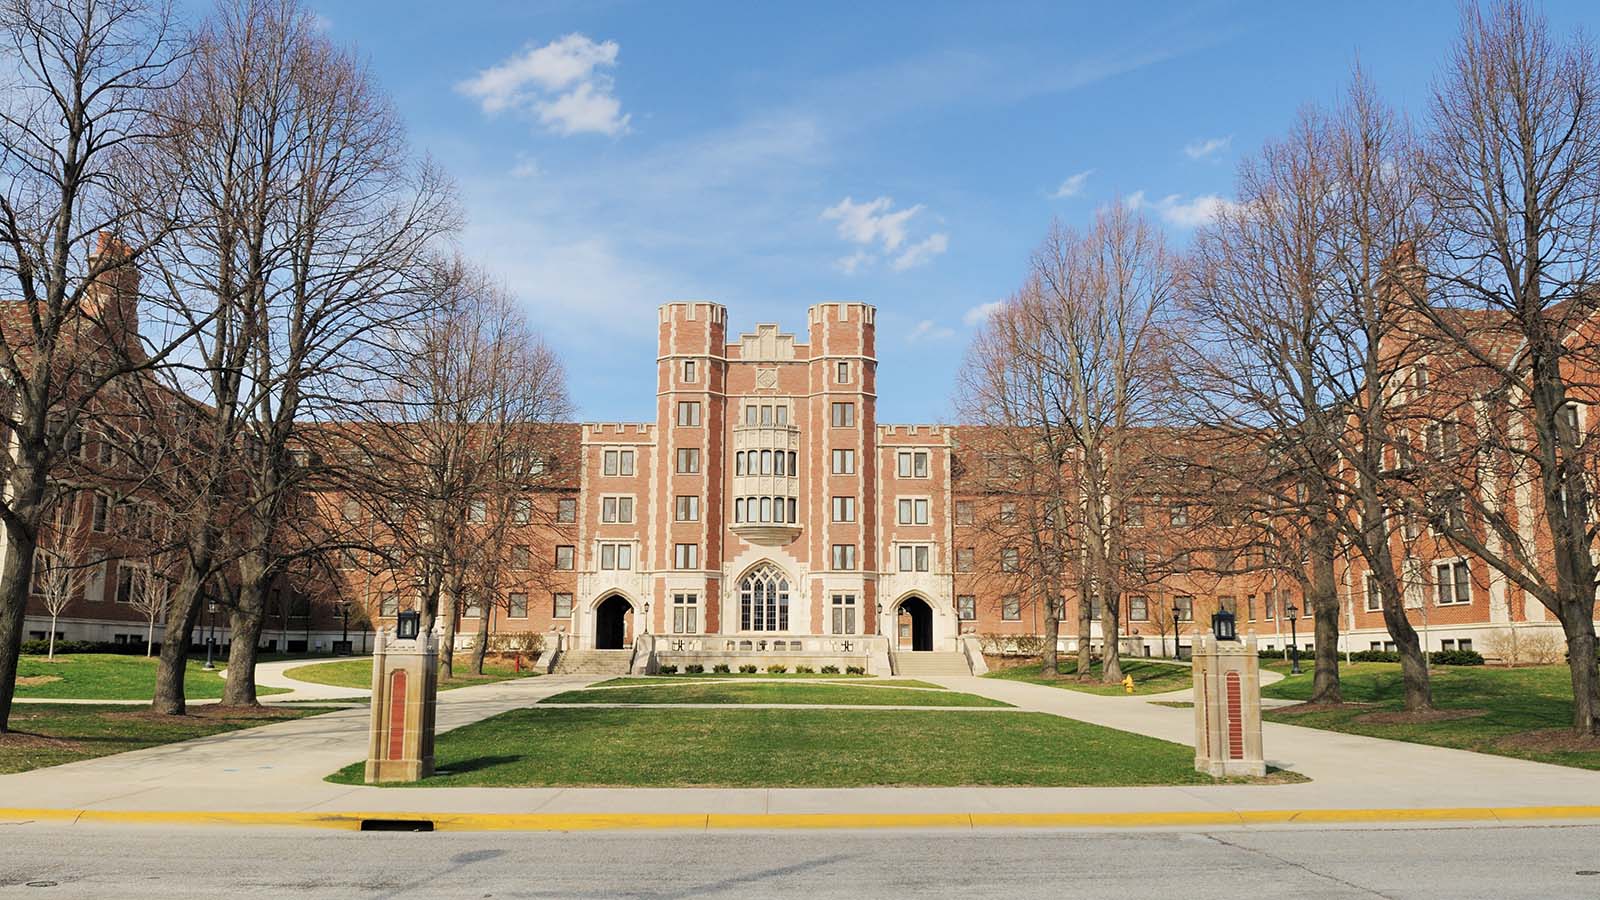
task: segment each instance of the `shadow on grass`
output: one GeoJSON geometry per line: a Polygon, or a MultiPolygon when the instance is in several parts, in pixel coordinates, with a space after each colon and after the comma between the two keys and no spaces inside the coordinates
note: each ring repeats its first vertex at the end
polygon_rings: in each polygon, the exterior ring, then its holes
{"type": "Polygon", "coordinates": [[[510,755],[494,755],[490,756],[480,756],[458,761],[453,761],[446,767],[439,767],[434,774],[438,776],[458,775],[487,769],[519,761],[522,757],[510,755]]]}

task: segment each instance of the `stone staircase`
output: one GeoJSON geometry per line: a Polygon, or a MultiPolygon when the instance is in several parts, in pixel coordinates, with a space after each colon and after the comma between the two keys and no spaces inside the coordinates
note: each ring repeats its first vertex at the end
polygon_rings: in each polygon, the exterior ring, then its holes
{"type": "Polygon", "coordinates": [[[552,674],[613,675],[628,675],[633,652],[631,649],[612,650],[575,649],[562,652],[557,660],[552,674]]]}
{"type": "Polygon", "coordinates": [[[924,676],[971,675],[971,670],[963,654],[959,652],[927,652],[899,651],[892,654],[895,674],[901,676],[924,676]]]}

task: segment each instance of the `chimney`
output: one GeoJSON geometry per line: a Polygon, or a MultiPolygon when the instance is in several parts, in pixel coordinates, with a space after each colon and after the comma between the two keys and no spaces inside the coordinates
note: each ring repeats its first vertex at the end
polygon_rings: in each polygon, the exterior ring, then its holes
{"type": "Polygon", "coordinates": [[[100,232],[96,248],[89,258],[90,272],[100,271],[95,282],[89,289],[82,304],[81,314],[101,327],[111,341],[127,350],[139,347],[138,292],[140,277],[137,268],[127,260],[131,253],[126,244],[109,232],[100,232]]]}

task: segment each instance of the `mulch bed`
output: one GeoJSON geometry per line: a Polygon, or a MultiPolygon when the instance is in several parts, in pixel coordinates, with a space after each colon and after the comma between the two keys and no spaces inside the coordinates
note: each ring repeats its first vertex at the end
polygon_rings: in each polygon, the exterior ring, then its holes
{"type": "Polygon", "coordinates": [[[1307,702],[1289,706],[1277,707],[1264,707],[1262,712],[1267,712],[1292,716],[1313,713],[1346,710],[1354,708],[1370,708],[1376,704],[1355,702],[1333,703],[1319,702],[1315,703],[1307,702]]]}
{"type": "Polygon", "coordinates": [[[0,734],[0,747],[9,750],[50,750],[68,752],[77,752],[83,749],[81,742],[41,735],[14,731],[0,734]]]}
{"type": "Polygon", "coordinates": [[[1423,724],[1479,717],[1488,714],[1486,709],[1433,709],[1431,710],[1407,711],[1403,710],[1378,712],[1366,714],[1356,717],[1353,721],[1363,724],[1396,725],[1423,724]]]}
{"type": "MultiPolygon", "coordinates": [[[[190,705],[187,710],[187,718],[218,720],[274,720],[298,717],[294,711],[277,709],[268,707],[228,706],[216,704],[190,705]]],[[[107,718],[128,721],[163,722],[171,721],[172,717],[152,712],[147,709],[138,709],[125,712],[113,712],[105,714],[107,718]]]]}
{"type": "Polygon", "coordinates": [[[18,686],[38,686],[60,681],[62,680],[61,676],[53,675],[39,675],[35,676],[20,676],[16,677],[15,681],[18,686]]]}
{"type": "Polygon", "coordinates": [[[1508,736],[1497,742],[1498,747],[1508,750],[1551,752],[1600,752],[1600,737],[1592,735],[1579,735],[1567,728],[1537,730],[1508,736]]]}

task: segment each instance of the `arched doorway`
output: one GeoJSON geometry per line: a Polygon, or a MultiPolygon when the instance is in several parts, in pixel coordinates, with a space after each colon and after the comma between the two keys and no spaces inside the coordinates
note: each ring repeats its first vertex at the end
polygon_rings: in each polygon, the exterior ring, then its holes
{"type": "Polygon", "coordinates": [[[933,610],[925,600],[918,596],[911,596],[902,601],[898,608],[897,624],[900,650],[933,651],[933,610]]]}
{"type": "Polygon", "coordinates": [[[631,603],[625,598],[619,595],[613,594],[604,599],[595,609],[595,649],[624,649],[627,645],[628,616],[632,611],[631,603]]]}

